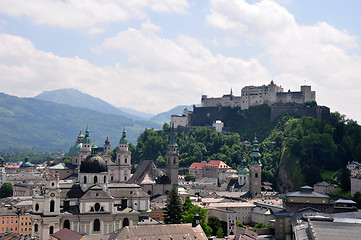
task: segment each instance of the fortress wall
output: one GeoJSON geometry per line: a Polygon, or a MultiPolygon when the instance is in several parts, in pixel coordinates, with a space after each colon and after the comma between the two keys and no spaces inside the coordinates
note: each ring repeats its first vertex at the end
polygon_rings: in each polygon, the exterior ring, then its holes
{"type": "Polygon", "coordinates": [[[193,113],[190,117],[191,126],[212,126],[213,122],[217,120],[222,120],[223,122],[228,113],[231,108],[229,107],[194,107],[193,112],[193,113]]]}
{"type": "Polygon", "coordinates": [[[273,122],[279,117],[284,114],[292,114],[299,117],[306,116],[312,117],[316,119],[321,120],[329,121],[330,117],[330,109],[327,107],[323,106],[311,107],[307,107],[302,104],[292,103],[276,103],[271,106],[271,116],[270,121],[273,122]]]}

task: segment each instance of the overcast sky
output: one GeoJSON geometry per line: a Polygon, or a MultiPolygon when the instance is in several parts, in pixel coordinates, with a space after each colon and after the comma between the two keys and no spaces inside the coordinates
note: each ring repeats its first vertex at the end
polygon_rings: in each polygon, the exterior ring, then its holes
{"type": "Polygon", "coordinates": [[[202,93],[212,97],[219,97],[233,89],[234,95],[240,95],[241,88],[248,85],[268,84],[272,80],[286,90],[299,91],[301,85],[311,85],[316,92],[316,100],[321,105],[327,105],[333,111],[338,111],[361,123],[361,53],[360,46],[361,0],[342,1],[338,0],[258,0],[107,0],[0,0],[0,91],[21,97],[32,97],[44,91],[66,88],[74,88],[102,99],[116,106],[128,107],[150,113],[158,113],[179,105],[199,103],[202,93]]]}

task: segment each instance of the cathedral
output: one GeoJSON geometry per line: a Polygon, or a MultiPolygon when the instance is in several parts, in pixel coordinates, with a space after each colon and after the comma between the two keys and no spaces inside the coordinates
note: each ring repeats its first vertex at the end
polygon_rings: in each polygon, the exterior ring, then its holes
{"type": "Polygon", "coordinates": [[[69,158],[77,173],[76,180],[67,179],[61,180],[57,171],[48,171],[45,175],[45,186],[38,192],[34,192],[33,199],[32,226],[32,237],[36,239],[49,239],[50,235],[64,228],[90,235],[104,235],[126,226],[136,225],[141,221],[149,218],[149,212],[150,196],[157,194],[167,194],[173,185],[178,186],[178,176],[179,156],[174,134],[174,130],[172,126],[168,149],[166,174],[155,167],[156,175],[149,176],[147,172],[141,166],[132,178],[131,171],[131,153],[128,149],[128,143],[125,128],[119,143],[119,148],[113,163],[111,156],[106,154],[111,148],[109,140],[105,141],[104,147],[98,148],[95,144],[91,145],[88,127],[84,136],[80,131],[75,144],[69,149],[69,158]],[[135,181],[141,179],[143,181],[135,181]]]}

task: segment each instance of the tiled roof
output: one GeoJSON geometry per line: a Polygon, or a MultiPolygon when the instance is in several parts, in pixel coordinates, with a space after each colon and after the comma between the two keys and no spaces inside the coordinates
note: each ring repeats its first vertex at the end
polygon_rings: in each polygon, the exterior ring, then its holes
{"type": "Polygon", "coordinates": [[[114,232],[110,235],[109,239],[116,240],[121,240],[125,239],[130,240],[137,240],[141,239],[154,240],[164,239],[181,240],[195,240],[193,239],[202,240],[206,240],[208,239],[200,225],[194,227],[190,224],[169,224],[165,225],[137,225],[127,226],[118,230],[114,232]]]}
{"type": "Polygon", "coordinates": [[[60,240],[80,240],[83,236],[83,235],[77,232],[70,230],[66,228],[63,228],[63,229],[51,235],[53,237],[60,240]]]}
{"type": "Polygon", "coordinates": [[[207,163],[202,163],[194,162],[194,164],[193,162],[189,168],[190,169],[199,169],[200,170],[204,168],[206,164],[207,163]]]}

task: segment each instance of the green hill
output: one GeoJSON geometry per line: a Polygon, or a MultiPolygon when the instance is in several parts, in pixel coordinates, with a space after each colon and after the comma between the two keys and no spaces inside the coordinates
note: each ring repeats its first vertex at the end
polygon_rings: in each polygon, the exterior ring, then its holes
{"type": "Polygon", "coordinates": [[[84,131],[87,123],[89,126],[91,138],[95,139],[98,146],[102,146],[104,140],[108,136],[114,148],[117,145],[122,133],[123,126],[127,127],[127,137],[131,142],[135,143],[138,136],[145,128],[160,128],[160,125],[147,122],[146,125],[138,122],[135,122],[131,119],[120,115],[110,114],[106,114],[82,108],[74,107],[65,104],[61,104],[39,100],[31,98],[20,98],[2,93],[0,93],[0,151],[7,152],[13,151],[17,152],[26,150],[43,151],[67,151],[74,142],[81,127],[84,131]]]}

